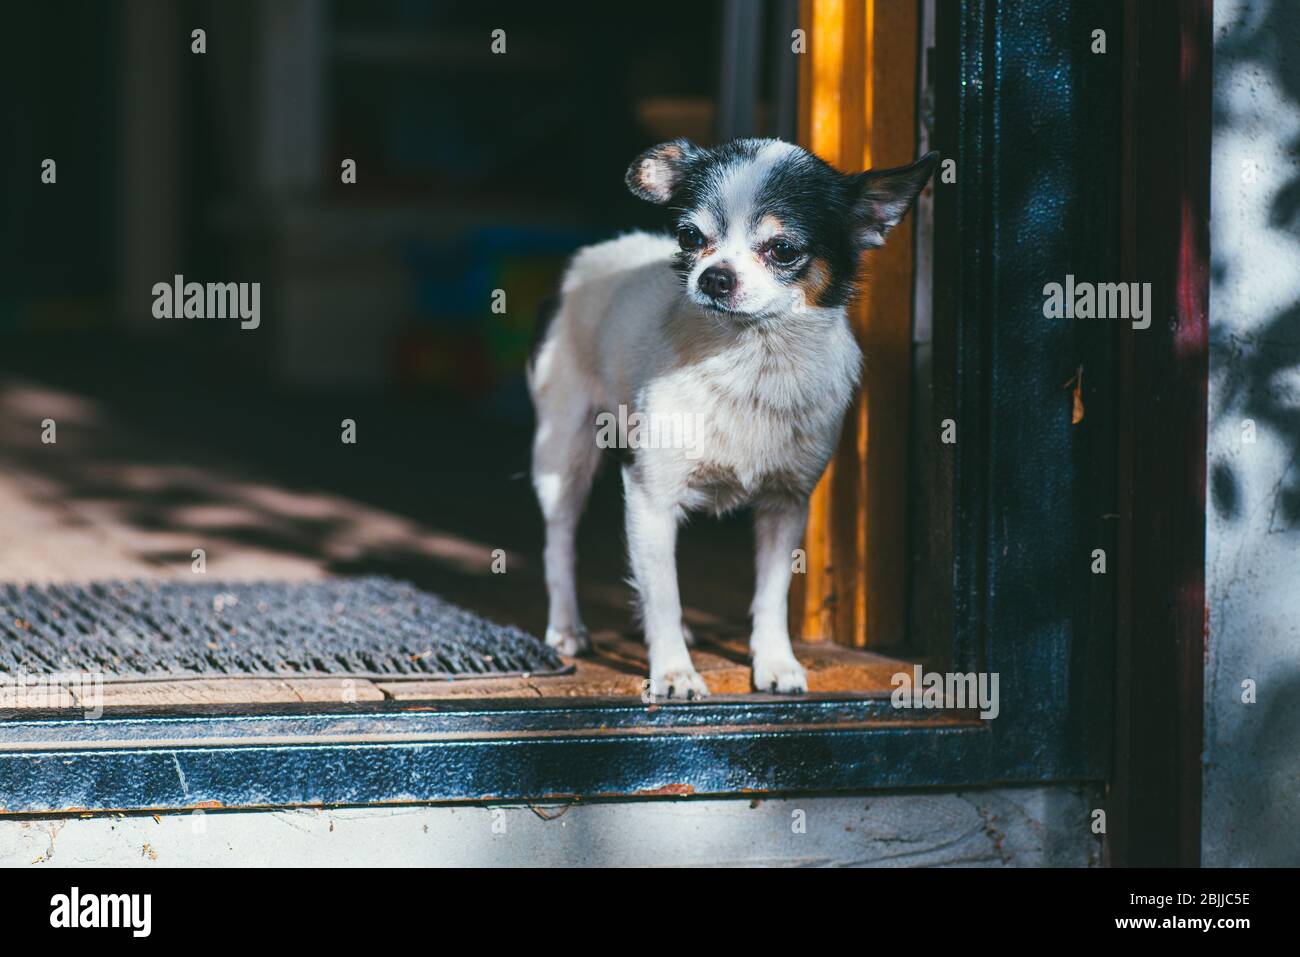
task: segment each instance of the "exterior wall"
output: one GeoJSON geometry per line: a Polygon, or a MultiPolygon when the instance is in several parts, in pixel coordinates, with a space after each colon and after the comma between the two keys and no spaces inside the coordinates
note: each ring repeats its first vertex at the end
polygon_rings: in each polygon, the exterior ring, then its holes
{"type": "Polygon", "coordinates": [[[1212,164],[1211,361],[1207,523],[1207,592],[1210,622],[1205,692],[1205,767],[1201,854],[1205,865],[1300,865],[1300,148],[1300,4],[1283,0],[1215,0],[1214,129],[1212,164]],[[1254,682],[1255,703],[1246,702],[1248,682],[1254,682]]]}
{"type": "Polygon", "coordinates": [[[1100,860],[1100,843],[1089,827],[1099,796],[1076,788],[1047,787],[949,793],[896,794],[750,801],[746,799],[631,802],[529,807],[420,807],[242,812],[123,817],[0,819],[0,866],[515,866],[819,866],[1095,866],[1100,860]]]}

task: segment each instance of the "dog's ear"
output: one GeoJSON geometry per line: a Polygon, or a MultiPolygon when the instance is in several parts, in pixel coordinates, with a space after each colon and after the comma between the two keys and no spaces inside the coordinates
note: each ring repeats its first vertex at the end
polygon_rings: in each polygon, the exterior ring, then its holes
{"type": "Polygon", "coordinates": [[[698,148],[687,140],[681,138],[654,146],[638,156],[626,171],[625,182],[632,193],[642,199],[661,205],[667,203],[681,181],[688,163],[699,152],[698,148]]]}
{"type": "Polygon", "coordinates": [[[899,223],[930,177],[939,159],[938,152],[931,152],[910,165],[882,170],[869,170],[854,177],[856,194],[854,206],[854,234],[861,248],[874,248],[884,244],[887,232],[899,223]]]}

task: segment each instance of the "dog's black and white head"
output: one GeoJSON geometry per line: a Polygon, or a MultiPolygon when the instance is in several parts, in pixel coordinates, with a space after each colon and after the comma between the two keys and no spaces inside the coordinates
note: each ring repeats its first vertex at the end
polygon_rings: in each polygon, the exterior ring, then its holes
{"type": "Polygon", "coordinates": [[[636,158],[627,171],[626,182],[636,196],[668,208],[674,215],[673,225],[680,248],[673,265],[684,281],[687,296],[700,306],[742,317],[777,315],[810,307],[839,307],[852,296],[861,251],[882,245],[889,230],[898,224],[929,178],[939,157],[932,152],[911,165],[850,175],[841,173],[800,147],[774,139],[742,139],[709,150],[680,139],[656,146],[636,158]]]}

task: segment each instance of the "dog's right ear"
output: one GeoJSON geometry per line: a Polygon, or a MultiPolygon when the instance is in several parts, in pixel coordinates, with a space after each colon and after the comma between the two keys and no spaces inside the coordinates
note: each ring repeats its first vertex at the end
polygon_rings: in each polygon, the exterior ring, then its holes
{"type": "Polygon", "coordinates": [[[661,205],[667,203],[682,180],[687,164],[698,152],[698,148],[687,140],[679,138],[653,147],[637,157],[627,170],[625,181],[631,192],[640,198],[661,205]]]}

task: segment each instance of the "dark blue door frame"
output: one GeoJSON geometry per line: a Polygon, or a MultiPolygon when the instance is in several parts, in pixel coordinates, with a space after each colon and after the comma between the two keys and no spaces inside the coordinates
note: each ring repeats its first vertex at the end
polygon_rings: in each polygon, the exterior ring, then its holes
{"type": "Polygon", "coordinates": [[[755,698],[653,707],[622,701],[562,703],[488,702],[448,705],[376,705],[334,709],[274,708],[234,715],[216,710],[183,716],[123,712],[93,720],[27,718],[0,723],[0,794],[5,814],[393,804],[429,802],[637,798],[845,791],[970,783],[972,772],[998,765],[1010,781],[1076,777],[1086,769],[1044,763],[1030,752],[1001,765],[988,726],[973,716],[933,711],[902,721],[886,698],[782,701],[755,698]]]}

